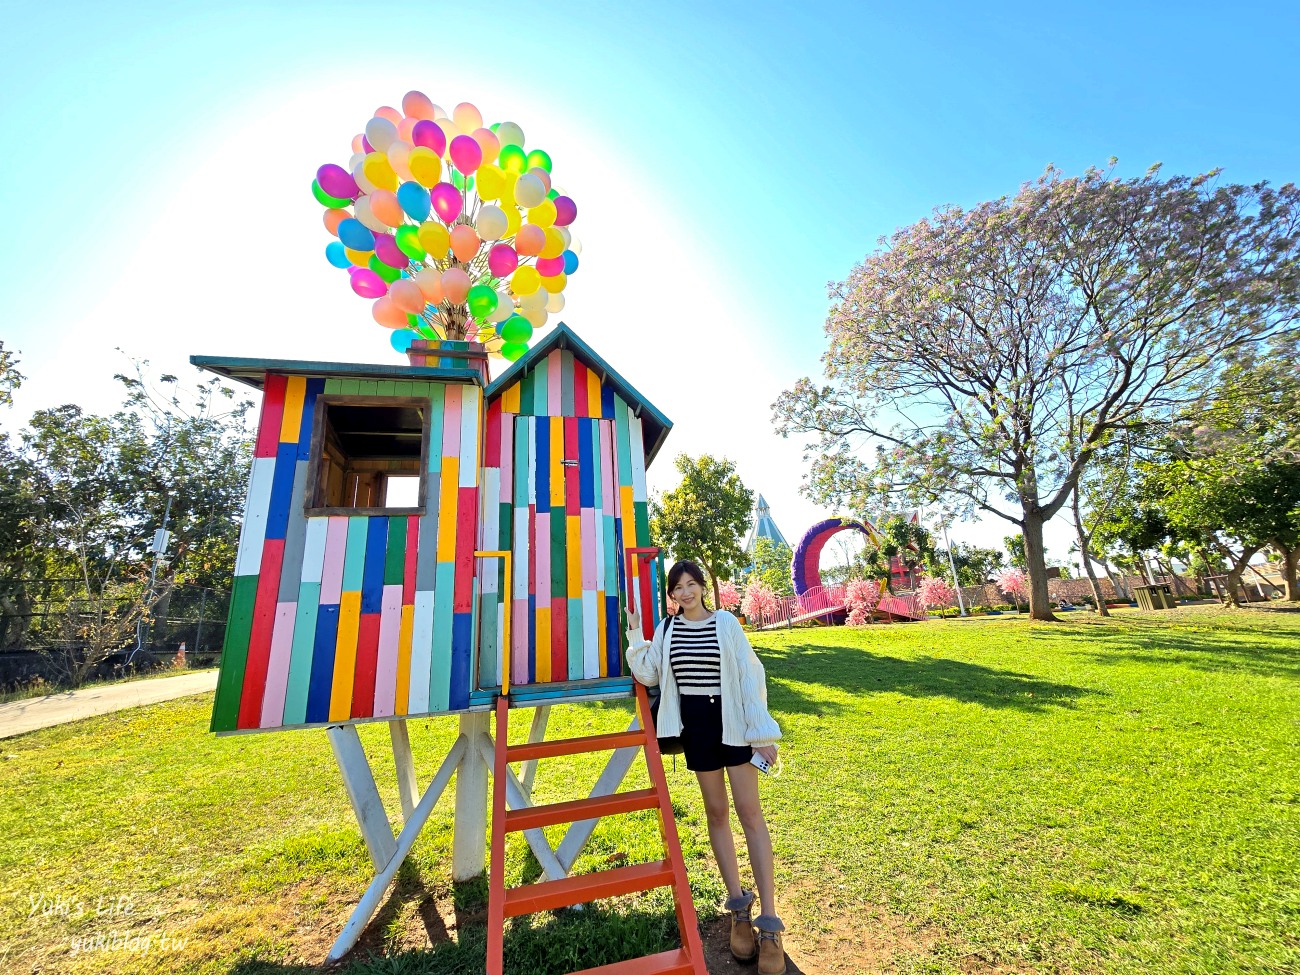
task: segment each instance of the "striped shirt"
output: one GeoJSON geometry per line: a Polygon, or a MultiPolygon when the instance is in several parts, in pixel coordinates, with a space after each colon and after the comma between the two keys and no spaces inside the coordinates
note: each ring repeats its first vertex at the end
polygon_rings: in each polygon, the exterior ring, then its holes
{"type": "Polygon", "coordinates": [[[717,633],[717,615],[712,613],[708,619],[694,622],[679,616],[671,619],[670,664],[680,693],[686,695],[721,695],[721,653],[717,633]]]}

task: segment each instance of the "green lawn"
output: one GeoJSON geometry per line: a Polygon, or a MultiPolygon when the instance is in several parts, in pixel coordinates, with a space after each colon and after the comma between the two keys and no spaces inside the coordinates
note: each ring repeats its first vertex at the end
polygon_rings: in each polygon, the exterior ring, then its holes
{"type": "MultiPolygon", "coordinates": [[[[1284,973],[1300,970],[1300,613],[1194,607],[1163,614],[1122,613],[1110,622],[1077,613],[1061,625],[1035,625],[1014,617],[847,629],[802,629],[754,638],[768,667],[772,708],[786,732],[784,775],[764,784],[791,958],[802,972],[1284,973]]],[[[225,973],[255,975],[314,972],[369,877],[369,866],[323,732],[216,738],[207,734],[207,705],[193,699],[97,718],[3,742],[0,821],[0,971],[225,973]]],[[[343,973],[361,975],[482,971],[485,885],[447,882],[452,803],[444,797],[382,912],[343,973]]],[[[515,925],[507,939],[508,971],[566,971],[669,945],[676,931],[663,893],[515,925]]],[[[721,887],[714,877],[692,775],[670,764],[668,772],[701,916],[714,933],[721,887]]],[[[660,852],[651,819],[645,815],[602,822],[578,869],[654,857],[660,852]]],[[[558,759],[538,775],[539,802],[585,795],[598,765],[558,759]]],[[[622,704],[555,709],[551,735],[619,729],[630,715],[622,704]]],[[[425,782],[455,736],[455,719],[412,722],[417,764],[425,782]]],[[[508,869],[515,883],[539,873],[517,836],[508,869]]],[[[367,725],[361,735],[377,764],[388,754],[385,730],[367,725]]],[[[397,800],[389,762],[379,784],[393,810],[397,800]]],[[[626,788],[645,781],[638,767],[626,788]]]]}

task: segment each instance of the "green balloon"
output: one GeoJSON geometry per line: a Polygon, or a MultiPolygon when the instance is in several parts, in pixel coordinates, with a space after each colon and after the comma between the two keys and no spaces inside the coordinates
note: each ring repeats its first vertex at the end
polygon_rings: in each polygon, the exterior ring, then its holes
{"type": "Polygon", "coordinates": [[[318,202],[330,209],[340,209],[349,205],[352,201],[333,197],[325,192],[320,186],[317,180],[313,180],[312,185],[312,192],[318,202]]]}
{"type": "Polygon", "coordinates": [[[522,316],[515,314],[506,319],[499,327],[499,333],[506,344],[524,344],[531,338],[533,331],[533,325],[522,316]]]}
{"type": "Polygon", "coordinates": [[[395,238],[398,248],[405,254],[414,260],[421,261],[426,257],[426,252],[419,242],[418,235],[418,227],[411,225],[403,225],[396,230],[395,238]]]}
{"type": "Polygon", "coordinates": [[[387,283],[391,283],[396,280],[401,276],[401,271],[391,267],[379,260],[378,255],[372,255],[369,260],[368,267],[387,283]]]}
{"type": "Polygon", "coordinates": [[[539,149],[534,149],[526,155],[526,168],[530,169],[535,167],[540,168],[549,173],[552,171],[552,160],[548,153],[539,149]]]}
{"type": "Polygon", "coordinates": [[[551,189],[547,194],[547,199],[554,200],[560,195],[557,189],[551,189]]]}
{"type": "Polygon", "coordinates": [[[485,319],[496,310],[499,300],[497,293],[491,288],[481,283],[470,288],[467,297],[467,303],[472,316],[479,319],[485,319]]]}
{"type": "Polygon", "coordinates": [[[509,145],[502,147],[497,161],[500,168],[508,172],[522,173],[527,171],[527,156],[519,146],[509,145]]]}
{"type": "Polygon", "coordinates": [[[528,347],[521,343],[506,343],[501,348],[500,353],[504,359],[511,362],[516,361],[524,355],[528,351],[528,347]]]}

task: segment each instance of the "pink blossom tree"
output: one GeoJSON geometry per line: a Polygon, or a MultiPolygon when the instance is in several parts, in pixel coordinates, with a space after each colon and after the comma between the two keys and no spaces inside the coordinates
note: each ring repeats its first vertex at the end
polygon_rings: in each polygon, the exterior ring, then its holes
{"type": "Polygon", "coordinates": [[[946,581],[939,577],[925,577],[918,588],[917,595],[918,601],[925,610],[949,607],[952,603],[956,592],[946,581]]]}
{"type": "Polygon", "coordinates": [[[727,610],[733,610],[740,604],[741,594],[738,588],[732,581],[720,582],[717,593],[717,599],[719,608],[727,610]]]}
{"type": "Polygon", "coordinates": [[[774,592],[760,580],[752,581],[746,586],[741,604],[741,610],[750,621],[766,621],[775,616],[778,606],[778,600],[774,592]]]}
{"type": "Polygon", "coordinates": [[[1029,578],[1024,570],[1015,567],[1011,567],[1002,570],[994,576],[994,581],[1002,591],[1011,597],[1019,612],[1020,605],[1028,595],[1030,587],[1029,578]]]}
{"type": "Polygon", "coordinates": [[[846,584],[845,591],[846,605],[849,611],[847,621],[849,625],[863,625],[872,621],[872,614],[880,599],[880,584],[874,580],[852,579],[846,584]]]}

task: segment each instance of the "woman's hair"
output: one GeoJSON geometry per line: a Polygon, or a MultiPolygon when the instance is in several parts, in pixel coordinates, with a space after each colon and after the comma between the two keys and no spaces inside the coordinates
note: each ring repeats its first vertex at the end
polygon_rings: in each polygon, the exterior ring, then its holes
{"type": "Polygon", "coordinates": [[[708,604],[709,588],[701,568],[696,562],[688,560],[680,560],[670,568],[667,577],[667,595],[671,598],[673,591],[681,580],[682,576],[687,575],[699,585],[702,591],[702,601],[706,609],[712,609],[708,604]]]}

